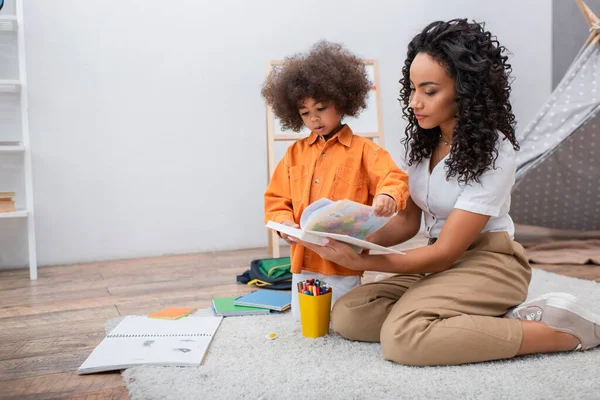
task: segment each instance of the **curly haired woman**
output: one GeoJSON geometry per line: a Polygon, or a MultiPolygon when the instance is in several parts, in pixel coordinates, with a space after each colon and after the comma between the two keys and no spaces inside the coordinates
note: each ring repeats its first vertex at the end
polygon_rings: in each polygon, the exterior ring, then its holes
{"type": "MultiPolygon", "coordinates": [[[[366,106],[366,100],[371,88],[364,65],[357,57],[338,44],[319,41],[307,54],[295,55],[286,59],[281,68],[274,69],[268,77],[261,92],[284,128],[298,131],[305,125],[311,132],[309,136],[292,144],[276,167],[264,197],[265,207],[265,219],[296,227],[305,208],[314,201],[324,197],[334,200],[347,199],[373,206],[377,215],[389,216],[405,208],[408,195],[407,176],[400,170],[386,151],[370,140],[354,134],[349,126],[342,123],[343,116],[357,116],[366,106]]],[[[352,270],[322,259],[317,254],[293,243],[291,247],[292,293],[292,312],[295,318],[299,319],[297,282],[310,279],[324,279],[332,288],[332,305],[342,295],[361,283],[362,271],[352,270]]],[[[282,235],[285,240],[291,243],[289,236],[282,235]]]]}
{"type": "Polygon", "coordinates": [[[339,299],[332,311],[334,331],[351,340],[380,342],[385,359],[408,365],[447,365],[509,358],[524,354],[590,349],[600,344],[600,317],[583,308],[571,294],[550,293],[525,304],[531,272],[523,247],[513,240],[514,226],[509,214],[511,189],[515,179],[515,152],[519,148],[514,132],[514,118],[509,100],[511,67],[505,55],[505,49],[482,25],[461,20],[431,23],[410,42],[401,82],[400,98],[408,125],[406,129],[404,170],[408,172],[410,193],[406,208],[368,240],[387,246],[407,241],[420,230],[422,215],[430,245],[408,251],[406,255],[359,255],[342,243],[331,241],[323,247],[306,244],[323,258],[357,271],[383,271],[397,274],[384,280],[358,287],[339,299]]]}

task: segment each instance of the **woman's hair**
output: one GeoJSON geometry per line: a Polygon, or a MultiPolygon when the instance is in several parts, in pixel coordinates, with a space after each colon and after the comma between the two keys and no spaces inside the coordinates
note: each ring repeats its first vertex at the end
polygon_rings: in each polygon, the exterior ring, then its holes
{"type": "Polygon", "coordinates": [[[470,23],[465,19],[456,19],[446,22],[439,21],[430,24],[410,42],[405,63],[402,72],[400,96],[404,118],[408,121],[404,143],[407,153],[410,146],[408,157],[409,165],[421,162],[424,157],[430,157],[440,138],[440,128],[424,129],[420,127],[410,106],[410,67],[416,55],[420,53],[426,53],[438,62],[455,81],[456,98],[455,103],[457,123],[454,132],[451,152],[446,162],[447,168],[447,178],[457,176],[460,183],[478,182],[481,175],[493,165],[498,155],[496,145],[500,131],[512,144],[514,149],[518,150],[519,146],[515,136],[515,119],[509,99],[511,89],[509,77],[512,69],[505,54],[507,51],[490,32],[484,30],[484,24],[470,23]]]}
{"type": "Polygon", "coordinates": [[[266,99],[267,104],[272,107],[275,115],[280,119],[282,127],[287,130],[300,131],[304,125],[298,110],[301,101],[310,97],[318,101],[330,101],[342,115],[357,116],[366,106],[366,100],[372,85],[368,78],[365,67],[361,60],[338,44],[324,41],[320,41],[313,46],[307,54],[296,54],[285,59],[283,65],[274,67],[268,76],[261,91],[262,96],[266,99]]]}

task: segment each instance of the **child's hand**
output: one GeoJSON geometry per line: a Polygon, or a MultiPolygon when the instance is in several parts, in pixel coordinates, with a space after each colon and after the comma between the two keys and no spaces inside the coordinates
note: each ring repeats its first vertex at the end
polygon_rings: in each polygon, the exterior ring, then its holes
{"type": "Polygon", "coordinates": [[[376,195],[373,201],[373,206],[376,216],[386,217],[390,217],[396,213],[397,209],[397,205],[395,200],[391,197],[385,194],[376,195]]]}
{"type": "MultiPolygon", "coordinates": [[[[300,226],[294,222],[290,220],[284,220],[286,221],[282,221],[281,224],[295,228],[299,228],[300,226]]],[[[294,242],[290,240],[289,239],[287,234],[281,233],[280,232],[280,237],[289,244],[293,244],[294,242]]]]}

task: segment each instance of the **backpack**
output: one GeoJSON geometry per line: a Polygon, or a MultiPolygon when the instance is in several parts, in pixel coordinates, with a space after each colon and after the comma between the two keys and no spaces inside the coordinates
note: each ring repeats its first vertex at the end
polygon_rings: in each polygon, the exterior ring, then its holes
{"type": "Polygon", "coordinates": [[[263,289],[282,290],[290,290],[292,281],[291,265],[291,261],[290,257],[281,257],[279,258],[257,259],[251,261],[250,268],[241,275],[236,276],[236,282],[249,285],[255,285],[263,289]]]}

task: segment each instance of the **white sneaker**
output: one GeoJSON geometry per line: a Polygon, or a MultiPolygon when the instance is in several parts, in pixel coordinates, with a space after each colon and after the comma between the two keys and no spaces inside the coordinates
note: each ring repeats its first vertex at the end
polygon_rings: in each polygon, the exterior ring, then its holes
{"type": "Polygon", "coordinates": [[[575,350],[587,350],[600,345],[600,316],[586,309],[579,304],[575,296],[565,293],[550,293],[533,300],[526,302],[507,313],[507,317],[522,320],[538,321],[543,323],[556,330],[574,335],[579,339],[580,343],[575,350]]]}

